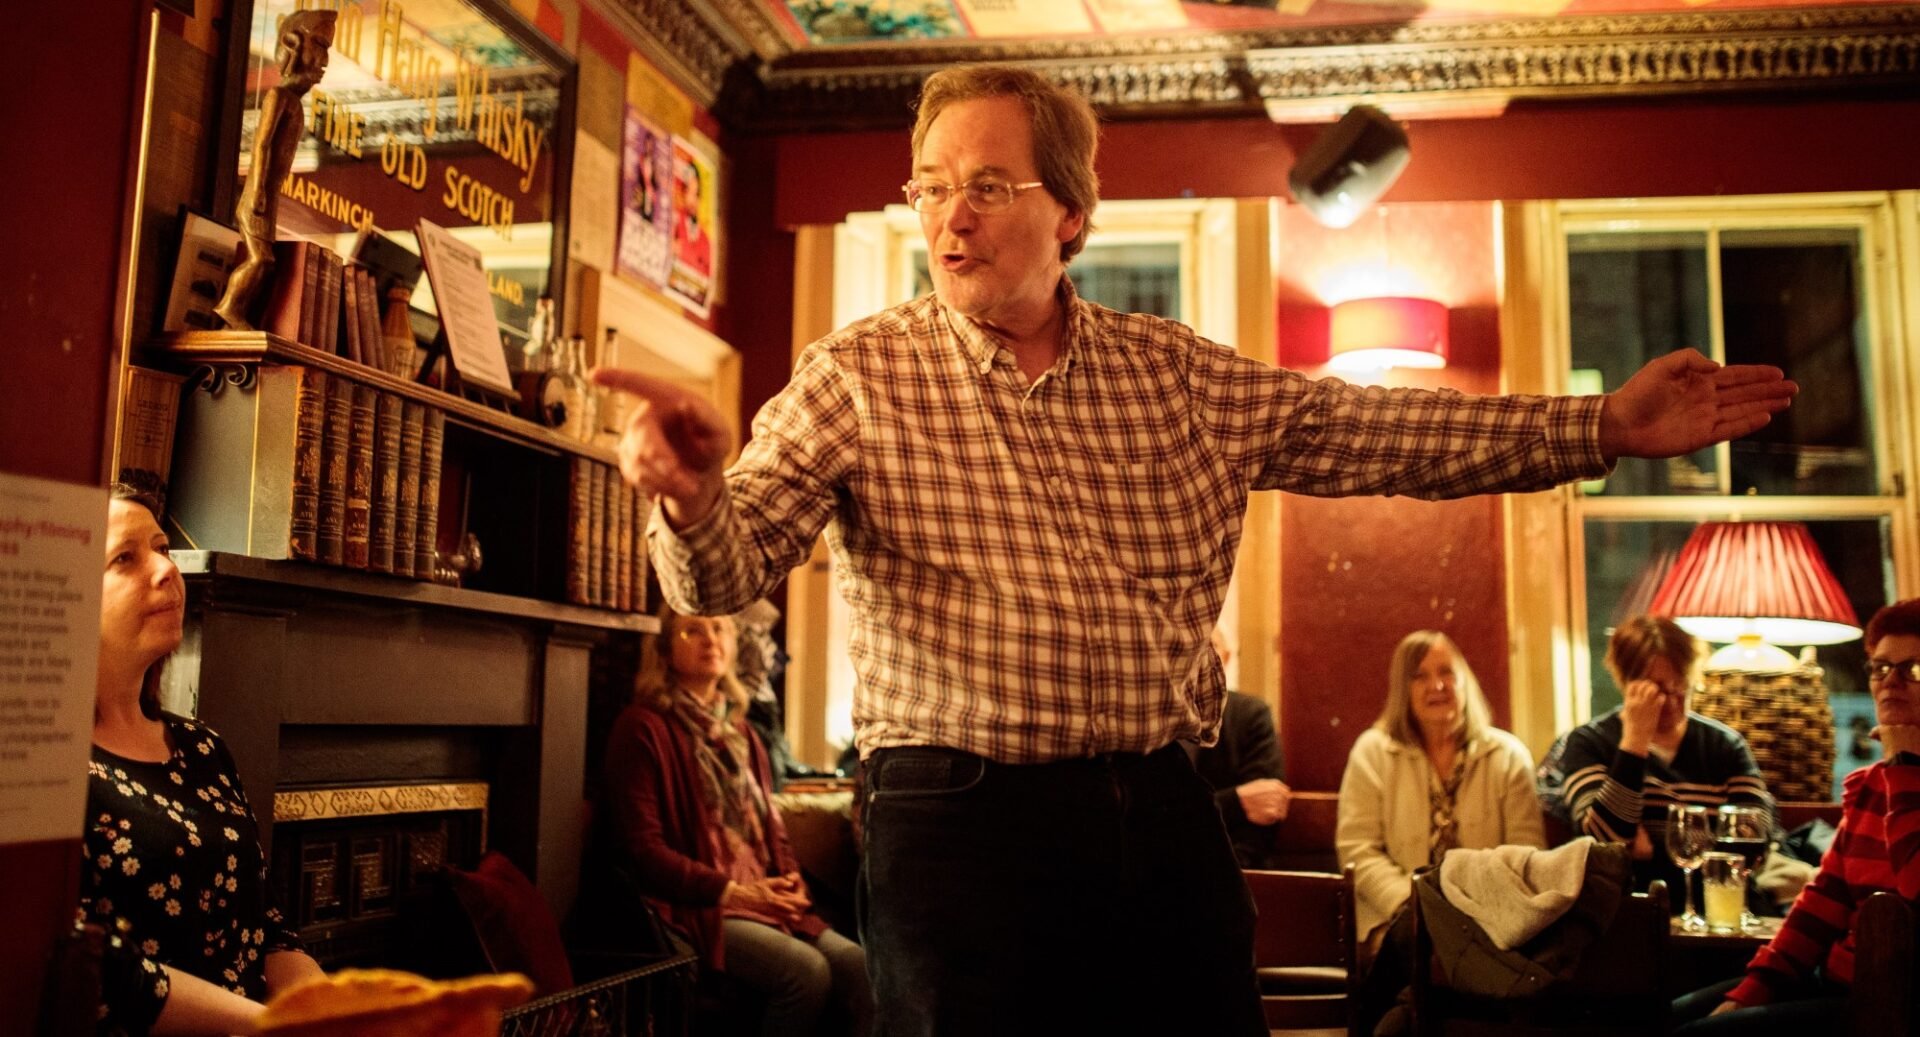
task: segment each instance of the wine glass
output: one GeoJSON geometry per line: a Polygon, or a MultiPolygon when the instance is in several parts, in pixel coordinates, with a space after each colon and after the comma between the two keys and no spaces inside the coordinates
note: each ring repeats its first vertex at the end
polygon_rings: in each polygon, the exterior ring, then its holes
{"type": "MultiPolygon", "coordinates": [[[[1750,880],[1762,866],[1770,848],[1771,836],[1771,825],[1767,810],[1757,805],[1722,805],[1718,811],[1715,849],[1742,856],[1745,878],[1750,880]]],[[[1758,926],[1758,919],[1749,912],[1744,912],[1742,918],[1743,928],[1752,929],[1758,926]]]]}
{"type": "Polygon", "coordinates": [[[1688,931],[1700,931],[1706,929],[1706,920],[1695,910],[1694,873],[1700,866],[1704,854],[1714,848],[1717,836],[1715,812],[1707,806],[1678,804],[1669,808],[1665,834],[1666,850],[1671,860],[1682,872],[1685,886],[1684,909],[1681,919],[1682,928],[1688,931]]]}

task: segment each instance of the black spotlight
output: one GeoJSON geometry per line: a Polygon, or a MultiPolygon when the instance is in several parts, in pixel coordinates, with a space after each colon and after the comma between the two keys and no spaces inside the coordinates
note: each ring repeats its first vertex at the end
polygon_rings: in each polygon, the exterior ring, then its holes
{"type": "Polygon", "coordinates": [[[1380,109],[1365,104],[1350,108],[1335,125],[1320,135],[1296,163],[1287,178],[1294,197],[1318,222],[1330,227],[1347,227],[1387,190],[1407,165],[1410,155],[1406,132],[1380,109]]]}

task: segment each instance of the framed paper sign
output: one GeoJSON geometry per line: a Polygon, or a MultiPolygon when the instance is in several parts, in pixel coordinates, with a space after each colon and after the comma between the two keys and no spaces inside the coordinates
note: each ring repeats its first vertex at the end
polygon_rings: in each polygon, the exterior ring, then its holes
{"type": "Polygon", "coordinates": [[[512,396],[516,391],[494,324],[488,312],[489,281],[480,250],[424,218],[417,224],[417,235],[454,366],[462,378],[512,396]]]}

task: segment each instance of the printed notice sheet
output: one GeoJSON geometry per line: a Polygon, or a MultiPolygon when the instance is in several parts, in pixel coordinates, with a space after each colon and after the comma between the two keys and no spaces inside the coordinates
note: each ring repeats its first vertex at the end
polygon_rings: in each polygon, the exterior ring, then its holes
{"type": "Polygon", "coordinates": [[[99,638],[101,582],[107,503],[104,489],[0,473],[0,844],[80,837],[83,826],[99,638]]]}
{"type": "Polygon", "coordinates": [[[431,222],[421,218],[415,228],[430,280],[435,303],[455,368],[463,379],[509,394],[516,392],[505,358],[492,295],[479,250],[431,222]]]}

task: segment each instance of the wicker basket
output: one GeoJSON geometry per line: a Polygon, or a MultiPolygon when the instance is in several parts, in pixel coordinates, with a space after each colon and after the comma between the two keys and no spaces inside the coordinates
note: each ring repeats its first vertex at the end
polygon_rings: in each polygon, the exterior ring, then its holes
{"type": "Polygon", "coordinates": [[[1827,801],[1833,798],[1834,722],[1821,668],[1812,666],[1785,673],[1760,674],[1737,671],[1709,671],[1704,674],[1704,687],[1693,696],[1692,710],[1733,727],[1745,737],[1775,800],[1827,801]]]}

